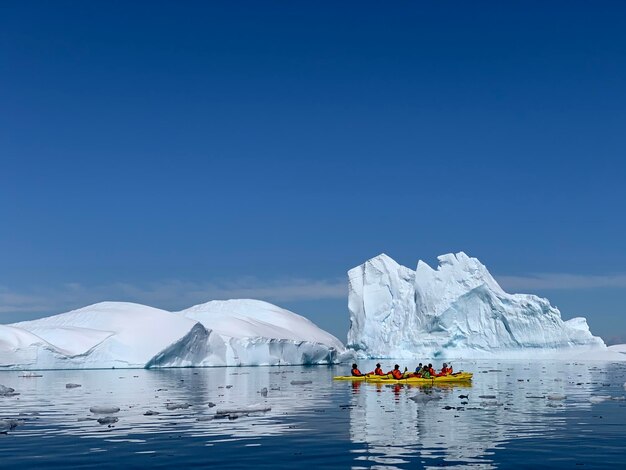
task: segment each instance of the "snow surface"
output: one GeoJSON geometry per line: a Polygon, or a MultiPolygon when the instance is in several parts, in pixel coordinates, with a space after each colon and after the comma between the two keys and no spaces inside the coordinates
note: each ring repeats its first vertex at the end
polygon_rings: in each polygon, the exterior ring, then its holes
{"type": "Polygon", "coordinates": [[[563,321],[560,312],[545,299],[532,295],[506,293],[478,260],[461,253],[439,256],[437,270],[420,260],[415,271],[400,265],[388,256],[382,254],[349,271],[349,307],[351,324],[348,336],[348,347],[353,348],[362,357],[416,358],[437,357],[489,357],[496,353],[499,357],[569,357],[626,360],[626,356],[616,348],[607,348],[601,338],[592,335],[584,317],[563,321]]]}
{"type": "Polygon", "coordinates": [[[336,338],[320,329],[310,321],[294,313],[265,302],[250,300],[208,302],[176,313],[134,303],[116,302],[103,302],[65,313],[41,319],[0,326],[0,368],[23,369],[131,368],[295,364],[333,363],[346,354],[343,344],[336,338]]]}
{"type": "Polygon", "coordinates": [[[337,353],[343,352],[344,346],[337,338],[322,330],[309,320],[292,312],[263,301],[247,299],[207,302],[179,312],[181,316],[197,321],[219,335],[224,342],[224,347],[220,349],[220,360],[228,364],[294,364],[327,363],[336,362],[338,358],[337,353]]]}

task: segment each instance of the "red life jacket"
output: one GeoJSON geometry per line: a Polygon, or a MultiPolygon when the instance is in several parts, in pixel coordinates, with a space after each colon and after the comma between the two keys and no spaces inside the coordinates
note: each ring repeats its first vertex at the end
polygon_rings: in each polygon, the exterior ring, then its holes
{"type": "Polygon", "coordinates": [[[398,369],[394,369],[391,373],[393,377],[393,378],[397,379],[401,379],[403,376],[402,372],[398,369]]]}
{"type": "Polygon", "coordinates": [[[450,374],[450,369],[446,368],[448,367],[443,367],[441,370],[440,376],[444,376],[450,374]]]}
{"type": "Polygon", "coordinates": [[[429,368],[429,374],[430,372],[431,376],[435,376],[437,375],[434,369],[433,368],[429,368]]]}
{"type": "Polygon", "coordinates": [[[352,376],[361,376],[363,375],[360,371],[359,369],[352,369],[352,376]]]}
{"type": "Polygon", "coordinates": [[[384,375],[383,370],[380,368],[376,368],[374,372],[375,375],[379,375],[380,376],[384,375]]]}

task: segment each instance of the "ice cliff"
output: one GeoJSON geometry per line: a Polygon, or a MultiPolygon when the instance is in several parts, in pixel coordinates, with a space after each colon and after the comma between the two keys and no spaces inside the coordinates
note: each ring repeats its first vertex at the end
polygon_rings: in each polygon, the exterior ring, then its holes
{"type": "Polygon", "coordinates": [[[212,301],[175,313],[138,304],[119,302],[103,302],[69,312],[36,320],[0,326],[0,368],[19,369],[135,368],[252,365],[304,364],[333,363],[346,351],[338,339],[322,330],[305,318],[266,302],[251,300],[212,301]]]}
{"type": "Polygon", "coordinates": [[[536,354],[576,347],[595,349],[606,347],[601,338],[592,336],[584,318],[574,318],[564,322],[558,309],[550,305],[548,300],[532,295],[506,293],[478,260],[461,253],[439,256],[437,270],[420,260],[415,271],[400,265],[388,256],[382,254],[349,271],[349,308],[351,324],[348,336],[348,346],[364,357],[416,358],[421,357],[474,357],[489,356],[493,351],[502,356],[518,356],[531,351],[536,354]]]}

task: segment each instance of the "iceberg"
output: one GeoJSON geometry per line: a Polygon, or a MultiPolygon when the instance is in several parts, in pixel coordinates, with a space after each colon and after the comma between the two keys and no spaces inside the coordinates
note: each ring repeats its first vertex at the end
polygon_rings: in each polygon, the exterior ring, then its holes
{"type": "Polygon", "coordinates": [[[119,302],[103,302],[61,314],[35,320],[0,326],[0,369],[74,369],[97,368],[140,368],[310,364],[331,364],[348,354],[341,342],[302,316],[268,303],[254,300],[211,301],[176,313],[135,303],[119,302]]]}
{"type": "Polygon", "coordinates": [[[438,256],[439,265],[435,270],[420,259],[415,271],[400,265],[384,253],[349,271],[349,300],[350,324],[347,346],[355,351],[359,357],[380,358],[416,358],[489,357],[495,353],[502,357],[514,357],[567,354],[574,352],[583,356],[589,352],[609,352],[602,339],[592,335],[584,318],[576,318],[566,321],[562,320],[559,310],[546,299],[531,295],[506,293],[480,261],[461,252],[438,256]]]}
{"type": "Polygon", "coordinates": [[[264,301],[245,299],[207,302],[179,312],[182,317],[197,321],[218,335],[223,340],[223,346],[219,348],[219,358],[215,359],[229,365],[244,365],[315,364],[336,362],[340,354],[345,348],[337,338],[316,326],[313,322],[299,315],[264,301]]]}

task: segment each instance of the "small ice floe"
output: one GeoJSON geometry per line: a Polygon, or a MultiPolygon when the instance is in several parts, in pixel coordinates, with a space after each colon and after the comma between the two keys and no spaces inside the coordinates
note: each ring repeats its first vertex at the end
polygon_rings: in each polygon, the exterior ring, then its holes
{"type": "Polygon", "coordinates": [[[215,419],[215,416],[213,415],[207,415],[205,416],[201,416],[197,418],[196,417],[196,421],[202,422],[207,421],[211,421],[215,419]]]}
{"type": "Polygon", "coordinates": [[[112,414],[116,413],[120,411],[120,407],[102,406],[94,406],[89,409],[89,411],[95,414],[112,414]]]}
{"type": "Polygon", "coordinates": [[[0,433],[6,433],[11,430],[15,429],[18,426],[23,424],[23,421],[12,419],[0,419],[0,433]]]}
{"type": "Polygon", "coordinates": [[[159,413],[159,412],[151,410],[148,410],[142,415],[147,416],[158,415],[159,413]]]}
{"type": "Polygon", "coordinates": [[[224,388],[229,389],[233,387],[233,385],[232,385],[226,385],[226,387],[224,388]]]}
{"type": "Polygon", "coordinates": [[[182,409],[186,409],[190,407],[191,405],[187,403],[167,403],[166,405],[166,409],[171,411],[173,410],[182,409]]]}
{"type": "Polygon", "coordinates": [[[479,395],[479,398],[484,399],[496,399],[496,396],[494,395],[479,395]]]}
{"type": "Polygon", "coordinates": [[[566,398],[566,396],[565,395],[557,394],[551,394],[553,395],[548,395],[547,398],[548,400],[557,401],[565,400],[566,398]]]}
{"type": "Polygon", "coordinates": [[[210,408],[213,407],[217,406],[216,405],[215,403],[211,402],[209,402],[208,405],[210,408]]]}
{"type": "Polygon", "coordinates": [[[113,424],[119,421],[120,420],[116,417],[108,416],[104,417],[102,417],[97,419],[97,422],[102,425],[108,425],[113,424]]]}
{"type": "Polygon", "coordinates": [[[261,396],[263,397],[267,397],[268,393],[268,389],[265,387],[263,387],[260,392],[261,396]]]}
{"type": "Polygon", "coordinates": [[[19,395],[19,393],[15,392],[15,389],[2,385],[0,385],[0,396],[8,397],[13,396],[19,395]]]}
{"type": "Polygon", "coordinates": [[[236,409],[225,409],[217,410],[214,416],[215,419],[236,419],[240,417],[248,416],[256,414],[259,414],[271,411],[271,407],[263,405],[258,404],[236,409]]]}
{"type": "Polygon", "coordinates": [[[293,380],[289,383],[292,385],[303,385],[312,384],[312,380],[293,380]]]}
{"type": "Polygon", "coordinates": [[[82,387],[82,385],[73,383],[68,383],[65,385],[66,389],[70,389],[82,387]]]}
{"type": "Polygon", "coordinates": [[[626,400],[626,397],[622,396],[615,396],[610,399],[617,401],[622,401],[626,400]]]}
{"type": "Polygon", "coordinates": [[[18,377],[25,378],[33,378],[42,377],[42,375],[34,372],[24,372],[23,374],[18,377]]]}
{"type": "Polygon", "coordinates": [[[491,401],[484,401],[479,404],[482,406],[503,406],[503,403],[498,403],[500,402],[493,400],[489,400],[491,401]]]}
{"type": "Polygon", "coordinates": [[[589,401],[592,403],[600,403],[605,401],[611,399],[611,397],[607,395],[600,395],[596,396],[593,396],[589,398],[589,401]]]}
{"type": "Polygon", "coordinates": [[[418,404],[424,404],[434,400],[440,400],[443,398],[439,395],[437,394],[428,394],[422,393],[424,394],[419,394],[408,398],[418,404]]]}
{"type": "Polygon", "coordinates": [[[467,395],[465,395],[462,394],[458,396],[458,398],[463,399],[468,399],[469,397],[468,393],[467,395]]]}
{"type": "Polygon", "coordinates": [[[626,389],[626,381],[623,385],[623,388],[626,389]]]}

